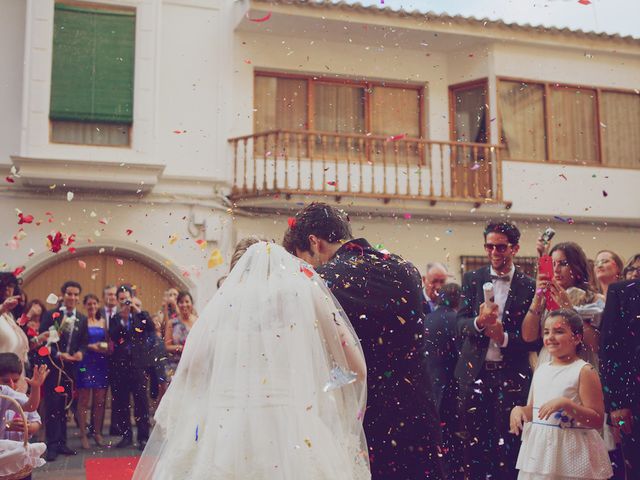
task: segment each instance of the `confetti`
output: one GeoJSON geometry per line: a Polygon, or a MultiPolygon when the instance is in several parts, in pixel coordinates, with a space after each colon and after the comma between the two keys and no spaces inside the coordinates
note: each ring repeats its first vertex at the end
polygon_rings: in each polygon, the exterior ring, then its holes
{"type": "Polygon", "coordinates": [[[476,162],[469,168],[473,171],[478,170],[480,168],[480,164],[476,162]]]}
{"type": "Polygon", "coordinates": [[[195,440],[197,443],[198,439],[198,431],[199,427],[197,426],[196,425],[195,436],[195,440]]]}
{"type": "Polygon", "coordinates": [[[13,276],[16,277],[17,277],[26,270],[26,267],[24,266],[19,266],[21,267],[17,267],[13,272],[13,276]]]}
{"type": "Polygon", "coordinates": [[[207,244],[206,240],[200,239],[196,240],[195,239],[195,243],[200,247],[200,249],[204,251],[206,249],[207,245],[207,244]]]}
{"type": "Polygon", "coordinates": [[[18,214],[19,219],[18,223],[19,225],[26,224],[30,224],[33,222],[34,218],[32,215],[24,215],[21,213],[18,214]]]}
{"type": "Polygon", "coordinates": [[[171,234],[169,238],[169,244],[172,245],[176,243],[178,241],[179,237],[177,234],[171,234]]]}
{"type": "Polygon", "coordinates": [[[106,218],[104,217],[100,219],[99,222],[101,224],[107,225],[109,222],[110,221],[106,218]]]}
{"type": "Polygon", "coordinates": [[[396,141],[404,139],[406,136],[406,134],[400,134],[396,135],[390,136],[385,140],[388,142],[396,141]]]}
{"type": "Polygon", "coordinates": [[[403,325],[407,322],[406,321],[403,317],[399,316],[397,316],[397,318],[400,322],[402,326],[403,325]]]}
{"type": "Polygon", "coordinates": [[[209,269],[214,268],[224,263],[224,260],[222,254],[219,249],[215,249],[213,250],[212,250],[211,254],[208,260],[208,267],[209,269]]]}
{"type": "Polygon", "coordinates": [[[186,133],[188,132],[185,130],[174,130],[173,133],[177,134],[181,134],[186,133]]]}
{"type": "Polygon", "coordinates": [[[71,202],[72,201],[74,197],[74,193],[72,191],[68,191],[67,194],[67,201],[71,202]]]}
{"type": "Polygon", "coordinates": [[[115,262],[118,266],[122,266],[124,263],[123,259],[117,258],[116,257],[115,262]]]}
{"type": "Polygon", "coordinates": [[[9,183],[15,183],[14,177],[13,179],[11,176],[6,176],[5,179],[6,182],[9,183]]]}
{"type": "Polygon", "coordinates": [[[86,269],[87,265],[83,260],[78,260],[78,266],[82,269],[86,269]]]}
{"type": "Polygon", "coordinates": [[[59,299],[58,296],[53,293],[50,293],[47,298],[46,301],[47,304],[56,305],[59,299]]]}
{"type": "Polygon", "coordinates": [[[342,387],[354,383],[357,379],[357,375],[353,372],[344,370],[341,366],[335,366],[330,372],[330,378],[323,388],[323,392],[328,392],[342,387]]]}
{"type": "Polygon", "coordinates": [[[49,349],[45,346],[43,346],[38,349],[38,355],[42,357],[45,357],[49,355],[50,353],[49,349]]]}
{"type": "Polygon", "coordinates": [[[57,393],[64,393],[65,389],[63,386],[59,385],[55,387],[54,390],[57,393]]]}
{"type": "Polygon", "coordinates": [[[568,180],[566,176],[563,174],[559,174],[559,177],[565,180],[565,181],[568,180]]]}
{"type": "Polygon", "coordinates": [[[259,18],[255,18],[255,19],[249,17],[249,13],[247,11],[246,18],[250,21],[256,23],[266,22],[267,21],[271,18],[272,14],[272,12],[268,12],[265,16],[259,18]]]}
{"type": "Polygon", "coordinates": [[[300,269],[300,271],[304,273],[308,278],[312,278],[313,276],[313,272],[309,269],[303,266],[301,266],[300,269]]]}
{"type": "Polygon", "coordinates": [[[311,448],[312,446],[311,441],[307,438],[305,438],[304,441],[308,448],[311,448]]]}
{"type": "Polygon", "coordinates": [[[335,181],[329,181],[326,183],[330,186],[334,186],[334,188],[337,184],[337,182],[335,181]]]}
{"type": "Polygon", "coordinates": [[[403,216],[406,220],[407,218],[407,220],[412,218],[412,215],[409,213],[404,213],[403,216]]]}
{"type": "Polygon", "coordinates": [[[603,197],[607,197],[608,195],[608,193],[604,190],[602,190],[602,193],[603,197]]]}
{"type": "Polygon", "coordinates": [[[578,3],[582,5],[590,5],[591,3],[591,1],[589,0],[578,0],[578,3]]]}
{"type": "Polygon", "coordinates": [[[294,228],[296,224],[297,221],[295,217],[289,217],[287,221],[288,223],[289,228],[294,228]]]}
{"type": "Polygon", "coordinates": [[[51,235],[47,235],[48,247],[50,251],[54,253],[58,253],[61,249],[64,244],[64,238],[62,233],[58,231],[54,236],[51,235]]]}
{"type": "Polygon", "coordinates": [[[555,219],[562,222],[570,224],[573,224],[574,222],[573,218],[570,217],[554,216],[554,220],[555,219]]]}
{"type": "Polygon", "coordinates": [[[133,232],[133,230],[132,229],[128,229],[125,231],[126,235],[130,236],[133,232]]]}

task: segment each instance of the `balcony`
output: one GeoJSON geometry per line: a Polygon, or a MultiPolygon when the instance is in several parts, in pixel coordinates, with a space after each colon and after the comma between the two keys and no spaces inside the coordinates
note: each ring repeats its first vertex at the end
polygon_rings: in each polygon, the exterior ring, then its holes
{"type": "Polygon", "coordinates": [[[340,202],[343,198],[380,201],[385,204],[399,200],[433,206],[443,201],[450,205],[460,203],[464,205],[473,204],[475,208],[489,204],[508,208],[512,205],[503,199],[502,184],[501,146],[479,143],[439,141],[405,137],[401,135],[389,137],[371,135],[285,130],[273,130],[229,139],[233,152],[233,183],[230,197],[237,205],[277,207],[277,203],[295,196],[320,196],[340,202]]]}

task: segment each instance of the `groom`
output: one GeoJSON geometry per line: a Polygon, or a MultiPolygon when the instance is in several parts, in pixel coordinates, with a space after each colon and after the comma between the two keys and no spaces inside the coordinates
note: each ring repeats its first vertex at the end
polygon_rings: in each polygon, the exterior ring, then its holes
{"type": "Polygon", "coordinates": [[[373,480],[398,480],[443,479],[439,458],[440,434],[437,416],[424,363],[425,340],[423,336],[424,320],[422,287],[420,274],[415,267],[398,256],[374,249],[364,238],[353,239],[348,219],[344,213],[326,204],[312,203],[297,213],[285,235],[283,246],[291,253],[310,263],[323,278],[347,314],[361,341],[367,364],[368,403],[364,423],[368,445],[373,480]]]}

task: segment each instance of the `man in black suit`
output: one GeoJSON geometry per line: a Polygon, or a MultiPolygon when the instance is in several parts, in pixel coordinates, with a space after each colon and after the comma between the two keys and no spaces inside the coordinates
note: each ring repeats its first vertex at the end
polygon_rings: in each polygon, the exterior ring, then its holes
{"type": "Polygon", "coordinates": [[[455,434],[459,431],[459,414],[457,406],[458,385],[454,373],[459,354],[459,342],[457,336],[457,313],[461,300],[461,290],[459,285],[455,283],[441,285],[437,298],[437,309],[426,316],[425,323],[426,351],[426,363],[434,394],[436,406],[441,421],[443,441],[443,464],[447,479],[458,479],[462,478],[460,457],[462,453],[462,448],[459,437],[455,434]]]}
{"type": "MultiPolygon", "coordinates": [[[[103,290],[103,306],[100,310],[101,317],[105,319],[106,329],[108,333],[110,330],[111,319],[117,314],[118,308],[118,302],[116,292],[116,286],[112,285],[106,285],[103,290]]],[[[109,433],[113,436],[118,435],[122,433],[118,430],[118,426],[121,422],[118,420],[116,411],[113,407],[113,380],[117,375],[113,362],[110,355],[109,360],[109,385],[111,389],[112,400],[111,417],[109,433]]]]}
{"type": "Polygon", "coordinates": [[[147,393],[148,375],[147,370],[152,361],[151,354],[152,337],[155,333],[155,328],[152,320],[147,312],[141,310],[134,300],[132,288],[126,285],[120,285],[117,290],[117,297],[120,308],[119,312],[112,319],[109,332],[114,348],[111,358],[114,374],[112,382],[113,407],[116,411],[115,415],[119,422],[118,429],[122,435],[122,439],[115,447],[124,448],[131,446],[133,442],[132,427],[130,417],[130,398],[133,397],[134,407],[134,414],[138,431],[137,436],[139,450],[143,450],[149,437],[149,410],[147,393]]]}
{"type": "Polygon", "coordinates": [[[44,386],[45,423],[47,448],[46,461],[54,461],[59,454],[72,455],[77,454],[67,446],[67,418],[66,411],[71,402],[77,373],[76,366],[82,359],[87,347],[88,339],[88,324],[86,316],[76,310],[80,299],[81,285],[76,281],[67,281],[61,286],[62,300],[60,307],[47,312],[40,325],[39,333],[50,332],[49,341],[50,356],[42,358],[43,363],[49,367],[50,374],[45,381],[44,386]],[[58,342],[53,342],[56,334],[59,338],[58,342]]]}
{"type": "Polygon", "coordinates": [[[428,315],[436,310],[438,302],[438,294],[443,285],[446,283],[449,275],[446,266],[438,262],[429,262],[426,267],[426,271],[423,277],[425,304],[425,314],[428,315]]]}
{"type": "Polygon", "coordinates": [[[297,213],[285,235],[284,245],[286,249],[314,266],[327,283],[351,321],[361,341],[367,364],[367,408],[364,420],[364,428],[368,443],[373,479],[396,480],[443,479],[439,456],[441,439],[437,416],[424,363],[424,327],[423,298],[420,274],[414,266],[396,255],[374,249],[365,239],[352,239],[351,229],[345,214],[324,203],[312,203],[297,213]]]}
{"type": "Polygon", "coordinates": [[[514,479],[518,476],[515,467],[520,444],[520,438],[509,434],[509,415],[513,406],[526,404],[531,373],[528,361],[528,352],[539,350],[540,342],[526,343],[521,336],[521,325],[535,292],[535,281],[516,270],[512,261],[519,249],[520,231],[510,222],[490,222],[484,230],[485,249],[491,265],[465,274],[463,278],[463,304],[458,316],[458,326],[462,343],[461,353],[456,366],[455,375],[459,383],[461,402],[461,416],[465,446],[465,470],[471,479],[514,479]],[[485,304],[483,290],[484,283],[492,283],[494,291],[494,301],[485,304]]]}
{"type": "Polygon", "coordinates": [[[622,443],[628,478],[640,478],[640,315],[640,280],[635,279],[616,283],[609,286],[601,326],[600,368],[602,373],[605,396],[611,424],[621,429],[622,443]]]}

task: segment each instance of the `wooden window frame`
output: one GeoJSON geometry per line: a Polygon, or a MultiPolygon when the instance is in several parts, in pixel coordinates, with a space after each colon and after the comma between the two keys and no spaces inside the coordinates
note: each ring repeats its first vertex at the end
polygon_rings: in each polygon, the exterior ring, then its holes
{"type": "MultiPolygon", "coordinates": [[[[262,70],[254,70],[254,86],[256,77],[264,77],[307,80],[307,117],[306,121],[307,129],[302,131],[315,131],[314,126],[314,104],[315,106],[314,88],[316,84],[344,85],[363,88],[364,90],[364,102],[365,128],[366,132],[371,132],[371,91],[372,87],[384,87],[408,89],[415,90],[418,95],[419,118],[418,119],[419,135],[418,139],[425,139],[425,109],[426,89],[425,85],[399,83],[397,82],[358,80],[347,78],[328,78],[322,75],[289,73],[276,71],[262,70]]],[[[253,105],[255,106],[255,95],[253,105]]]]}
{"type": "MultiPolygon", "coordinates": [[[[450,141],[455,142],[456,140],[455,114],[456,110],[455,105],[455,92],[460,91],[469,90],[481,86],[485,86],[486,96],[485,122],[486,128],[486,140],[485,144],[491,144],[491,127],[490,104],[490,95],[488,78],[485,77],[466,82],[450,85],[448,86],[449,104],[449,129],[450,141]]],[[[469,141],[467,143],[475,143],[469,141]]]]}
{"type": "MultiPolygon", "coordinates": [[[[546,160],[542,161],[526,159],[508,159],[507,161],[538,164],[543,163],[580,167],[597,167],[617,169],[640,170],[640,167],[622,166],[607,165],[603,163],[603,148],[602,135],[600,123],[601,115],[601,100],[603,92],[634,94],[638,95],[638,91],[633,89],[621,89],[549,81],[531,80],[517,77],[499,76],[496,79],[496,91],[500,82],[513,82],[524,83],[534,85],[540,85],[544,87],[543,102],[543,110],[545,129],[544,135],[545,139],[546,160]],[[551,89],[560,89],[564,87],[585,90],[590,90],[595,92],[595,116],[594,120],[596,129],[597,155],[597,161],[593,163],[579,163],[569,162],[553,159],[554,156],[550,134],[551,128],[551,121],[549,99],[551,89]]],[[[502,114],[498,97],[497,108],[497,124],[498,132],[502,132],[502,114]]],[[[500,134],[500,144],[503,144],[503,138],[500,134]]]]}

